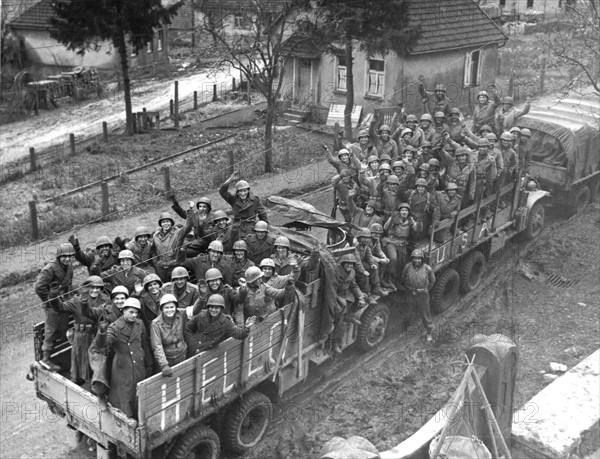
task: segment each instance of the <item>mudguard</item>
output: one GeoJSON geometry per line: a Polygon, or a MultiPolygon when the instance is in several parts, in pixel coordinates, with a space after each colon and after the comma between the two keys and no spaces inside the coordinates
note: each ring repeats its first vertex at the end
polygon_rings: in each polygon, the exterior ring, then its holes
{"type": "Polygon", "coordinates": [[[532,191],[528,192],[527,201],[527,210],[531,209],[534,204],[538,201],[542,199],[547,197],[551,197],[551,193],[541,190],[535,190],[537,191],[532,191]]]}

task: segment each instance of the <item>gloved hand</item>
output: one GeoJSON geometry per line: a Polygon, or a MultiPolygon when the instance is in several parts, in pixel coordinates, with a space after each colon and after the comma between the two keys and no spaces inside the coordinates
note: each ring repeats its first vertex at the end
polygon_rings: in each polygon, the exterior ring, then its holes
{"type": "Polygon", "coordinates": [[[362,308],[366,306],[367,304],[365,299],[364,298],[360,298],[358,302],[359,309],[360,308],[362,308]]]}
{"type": "Polygon", "coordinates": [[[60,296],[60,290],[58,289],[52,288],[54,289],[50,289],[48,299],[52,301],[58,299],[60,296]]]}
{"type": "Polygon", "coordinates": [[[125,250],[125,241],[119,237],[117,237],[114,239],[114,243],[122,250],[125,250]]]}
{"type": "Polygon", "coordinates": [[[108,327],[109,326],[109,322],[107,320],[103,320],[98,323],[98,329],[100,332],[104,332],[108,327]]]}
{"type": "Polygon", "coordinates": [[[177,202],[177,200],[175,192],[173,190],[169,190],[171,191],[166,192],[165,197],[174,204],[178,203],[177,202]]]}
{"type": "Polygon", "coordinates": [[[198,281],[198,285],[199,293],[202,295],[206,295],[208,292],[208,285],[206,281],[207,280],[201,279],[198,281]]]}
{"type": "Polygon", "coordinates": [[[291,278],[286,281],[286,286],[288,287],[292,287],[296,284],[295,283],[294,279],[291,278]]]}
{"type": "Polygon", "coordinates": [[[164,377],[171,377],[173,376],[173,372],[170,366],[166,365],[167,366],[162,367],[161,372],[164,377]]]}
{"type": "Polygon", "coordinates": [[[185,308],[185,310],[188,320],[193,318],[193,311],[194,307],[193,306],[189,306],[185,308]]]}
{"type": "Polygon", "coordinates": [[[75,250],[78,250],[79,248],[79,243],[78,238],[74,235],[70,235],[68,239],[68,240],[73,246],[75,250]]]}

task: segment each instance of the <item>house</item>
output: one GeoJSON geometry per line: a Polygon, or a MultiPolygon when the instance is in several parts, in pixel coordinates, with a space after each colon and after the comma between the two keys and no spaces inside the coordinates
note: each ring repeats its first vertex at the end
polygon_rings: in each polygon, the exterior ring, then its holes
{"type": "MultiPolygon", "coordinates": [[[[112,43],[108,42],[101,43],[99,49],[86,51],[84,55],[68,50],[66,46],[51,38],[49,20],[55,14],[52,6],[53,0],[40,0],[23,9],[8,22],[7,27],[10,33],[18,39],[30,65],[45,68],[49,67],[54,68],[85,66],[91,66],[101,68],[121,68],[118,54],[113,48],[112,43]]],[[[130,66],[145,65],[156,62],[168,62],[168,52],[167,29],[157,30],[153,40],[144,49],[130,50],[130,66]]]]}
{"type": "Polygon", "coordinates": [[[565,13],[565,5],[574,4],[576,0],[545,0],[541,1],[537,0],[480,0],[479,4],[484,11],[493,19],[531,21],[536,21],[545,18],[555,18],[565,13]]]}
{"type": "MultiPolygon", "coordinates": [[[[363,106],[363,113],[373,112],[377,108],[393,106],[402,103],[409,113],[423,113],[422,99],[419,88],[422,83],[427,90],[432,90],[437,83],[444,83],[453,106],[465,109],[474,104],[478,92],[495,81],[498,64],[498,48],[504,44],[508,38],[473,0],[410,0],[408,7],[408,25],[419,27],[421,35],[412,45],[409,53],[402,58],[392,51],[384,56],[369,56],[355,48],[353,60],[354,84],[354,104],[363,106]]],[[[343,54],[335,55],[323,54],[315,47],[305,44],[292,51],[291,56],[284,64],[284,86],[294,103],[310,108],[314,117],[322,120],[331,104],[346,104],[346,75],[347,65],[343,54]]]]}

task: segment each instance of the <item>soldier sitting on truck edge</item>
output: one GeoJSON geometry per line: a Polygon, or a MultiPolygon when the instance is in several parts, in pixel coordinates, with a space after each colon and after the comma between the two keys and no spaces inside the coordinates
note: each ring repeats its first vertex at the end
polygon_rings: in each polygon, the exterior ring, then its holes
{"type": "Polygon", "coordinates": [[[168,377],[173,375],[171,367],[186,360],[187,350],[187,345],[184,338],[184,333],[187,322],[187,314],[182,310],[178,309],[178,302],[174,295],[166,293],[161,297],[160,302],[161,314],[151,322],[151,326],[150,339],[156,362],[163,376],[168,377]]]}
{"type": "Polygon", "coordinates": [[[435,283],[435,275],[431,267],[423,262],[423,252],[419,249],[415,249],[411,255],[412,262],[407,264],[404,269],[402,275],[402,280],[404,285],[410,294],[407,297],[408,303],[417,309],[420,313],[421,319],[426,329],[426,334],[428,342],[433,340],[432,333],[434,326],[430,309],[430,299],[429,292],[433,287],[435,283]]]}
{"type": "MultiPolygon", "coordinates": [[[[263,282],[263,273],[259,267],[254,266],[247,269],[245,273],[245,278],[240,278],[239,301],[243,306],[244,310],[244,314],[245,318],[258,316],[260,321],[272,313],[276,311],[277,307],[275,302],[283,300],[285,298],[291,298],[293,291],[295,282],[293,278],[288,279],[284,288],[276,288],[263,282]]],[[[297,262],[293,260],[294,265],[297,262]]]]}
{"type": "Polygon", "coordinates": [[[356,268],[356,277],[357,283],[361,289],[368,297],[369,304],[375,304],[378,298],[387,294],[382,291],[380,283],[379,266],[372,253],[371,236],[371,231],[367,228],[361,228],[356,237],[354,242],[355,250],[355,256],[357,260],[357,264],[361,265],[362,270],[356,268]]]}
{"type": "Polygon", "coordinates": [[[213,225],[213,221],[211,213],[212,209],[212,201],[207,197],[201,197],[195,204],[195,211],[193,203],[188,211],[184,210],[179,203],[174,192],[169,192],[166,197],[173,203],[171,207],[176,214],[183,219],[187,219],[189,211],[192,213],[192,226],[194,233],[194,240],[187,244],[186,249],[186,257],[193,257],[205,252],[209,241],[203,235],[210,231],[213,225]]]}
{"type": "Polygon", "coordinates": [[[393,278],[398,276],[402,271],[408,260],[407,249],[408,251],[408,242],[412,233],[415,229],[416,223],[410,214],[411,210],[410,205],[406,203],[400,203],[397,208],[383,226],[385,236],[383,239],[383,249],[389,260],[389,264],[386,266],[381,283],[383,287],[395,291],[396,288],[393,282],[393,278]]]}

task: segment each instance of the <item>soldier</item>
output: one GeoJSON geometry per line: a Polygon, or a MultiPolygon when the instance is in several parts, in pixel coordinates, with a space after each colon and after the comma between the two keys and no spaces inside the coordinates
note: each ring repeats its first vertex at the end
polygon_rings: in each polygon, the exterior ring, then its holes
{"type": "Polygon", "coordinates": [[[262,320],[272,313],[276,311],[275,301],[281,301],[285,297],[290,297],[294,290],[294,279],[289,278],[284,288],[275,288],[263,282],[263,273],[259,267],[254,266],[247,269],[245,273],[245,278],[240,279],[239,303],[244,306],[244,317],[248,318],[257,316],[258,320],[262,320]]]}
{"type": "Polygon", "coordinates": [[[248,182],[241,180],[235,184],[235,195],[228,191],[229,185],[240,176],[236,170],[219,188],[219,192],[223,199],[231,205],[233,213],[233,241],[242,239],[247,235],[251,233],[255,223],[258,220],[268,222],[267,213],[259,198],[252,193],[248,182]]]}
{"type": "Polygon", "coordinates": [[[234,257],[231,266],[232,275],[231,278],[232,285],[234,288],[239,286],[239,279],[243,277],[246,270],[248,268],[256,265],[251,261],[247,258],[248,251],[248,247],[245,241],[239,240],[234,243],[233,248],[233,253],[234,257]]]}
{"type": "Polygon", "coordinates": [[[116,321],[121,315],[122,308],[125,302],[129,297],[129,291],[126,287],[122,286],[116,286],[111,290],[110,297],[111,303],[107,305],[106,304],[104,316],[108,323],[112,323],[116,321]]]}
{"type": "Polygon", "coordinates": [[[449,129],[450,138],[459,144],[463,138],[463,131],[464,125],[461,119],[462,117],[460,110],[457,108],[452,108],[450,111],[450,116],[447,122],[449,129]]]}
{"type": "Polygon", "coordinates": [[[516,173],[518,166],[518,158],[516,153],[512,146],[513,144],[513,136],[508,132],[503,132],[500,138],[500,149],[502,153],[503,163],[505,167],[502,173],[500,183],[503,185],[508,183],[515,179],[516,173]]]}
{"type": "Polygon", "coordinates": [[[356,227],[360,228],[367,227],[372,223],[381,221],[381,218],[375,212],[377,204],[376,200],[373,198],[369,198],[366,203],[364,209],[357,206],[353,199],[347,198],[348,189],[344,187],[340,187],[340,199],[343,199],[347,203],[349,216],[350,216],[350,223],[355,226],[350,228],[350,235],[355,236],[357,231],[356,227]]]}
{"type": "Polygon", "coordinates": [[[381,201],[381,197],[379,191],[378,192],[379,184],[384,176],[389,176],[392,171],[390,166],[386,164],[381,164],[379,167],[379,176],[370,178],[366,174],[366,169],[363,168],[359,174],[359,183],[369,188],[369,194],[370,198],[374,199],[375,206],[376,212],[381,214],[383,211],[383,205],[381,201]]]}
{"type": "Polygon", "coordinates": [[[369,145],[369,141],[370,139],[368,131],[365,129],[361,129],[358,133],[358,142],[350,145],[348,149],[350,153],[354,155],[359,161],[363,162],[367,160],[370,156],[377,156],[377,150],[374,145],[369,145]]]}
{"type": "Polygon", "coordinates": [[[151,253],[153,256],[155,269],[162,282],[169,282],[171,273],[177,263],[177,258],[179,250],[187,233],[186,226],[182,228],[175,228],[175,223],[170,213],[164,212],[159,216],[158,223],[160,229],[155,232],[153,236],[153,249],[151,253]]]}
{"type": "Polygon", "coordinates": [[[60,296],[66,302],[73,294],[72,290],[73,270],[72,264],[75,256],[75,251],[71,243],[61,243],[57,249],[55,260],[45,265],[38,275],[34,289],[36,293],[43,303],[45,317],[44,332],[44,341],[42,345],[43,358],[40,362],[51,371],[61,371],[60,367],[51,361],[50,356],[55,346],[55,342],[64,337],[65,333],[69,327],[69,314],[53,310],[50,303],[50,292],[60,296]]]}
{"type": "MultiPolygon", "coordinates": [[[[430,113],[424,113],[420,119],[420,128],[423,133],[423,142],[427,141],[432,143],[433,136],[435,132],[432,126],[433,119],[430,113]]],[[[423,144],[420,145],[423,146],[423,144]]]]}
{"type": "Polygon", "coordinates": [[[431,141],[434,151],[439,145],[443,139],[444,133],[449,134],[450,130],[449,126],[446,122],[446,117],[443,112],[439,111],[434,114],[434,122],[432,128],[434,132],[430,141],[431,141]]]}
{"type": "Polygon", "coordinates": [[[407,264],[404,269],[402,275],[403,283],[410,294],[407,297],[409,303],[419,310],[423,324],[426,329],[426,335],[428,343],[433,340],[432,334],[434,327],[430,309],[430,297],[429,292],[433,287],[435,283],[435,276],[431,267],[423,262],[423,252],[419,249],[415,249],[411,255],[412,262],[407,264]]]}
{"type": "Polygon", "coordinates": [[[155,273],[155,269],[153,265],[153,261],[151,257],[151,250],[152,232],[147,226],[138,226],[134,233],[134,239],[125,243],[125,247],[133,253],[134,257],[134,265],[148,273],[155,273]]]}
{"type": "Polygon", "coordinates": [[[148,274],[141,269],[133,265],[135,257],[132,251],[126,249],[119,252],[118,258],[119,262],[118,266],[114,266],[109,270],[102,272],[99,271],[99,266],[92,269],[92,275],[100,275],[106,285],[105,289],[108,293],[117,285],[125,286],[129,291],[130,295],[141,292],[143,279],[148,274]]]}
{"type": "Polygon", "coordinates": [[[377,177],[378,177],[379,173],[379,168],[380,162],[378,157],[374,155],[373,155],[368,158],[367,163],[367,168],[365,171],[365,175],[370,178],[377,177]]]}
{"type": "Polygon", "coordinates": [[[446,116],[450,116],[450,100],[446,96],[446,86],[443,84],[436,84],[435,89],[433,94],[434,96],[433,100],[430,100],[431,92],[426,91],[422,90],[422,95],[423,97],[422,102],[425,108],[432,114],[438,112],[442,112],[446,116]]]}
{"type": "Polygon", "coordinates": [[[161,297],[160,302],[161,314],[151,322],[150,337],[155,360],[164,378],[173,376],[172,366],[182,362],[186,359],[187,351],[187,345],[185,339],[185,327],[187,323],[187,316],[182,310],[178,310],[178,302],[174,295],[167,293],[161,297]]]}
{"type": "Polygon", "coordinates": [[[432,146],[431,142],[427,140],[428,141],[423,141],[420,148],[420,156],[419,154],[420,161],[424,162],[428,162],[430,159],[435,158],[432,152],[432,146]]]}
{"type": "Polygon", "coordinates": [[[428,233],[429,227],[432,222],[435,226],[439,221],[439,210],[437,206],[437,200],[433,194],[427,191],[427,181],[423,179],[417,179],[415,183],[415,190],[409,191],[407,203],[410,207],[412,215],[415,221],[415,228],[412,234],[413,241],[417,241],[425,237],[428,233]]]}
{"type": "Polygon", "coordinates": [[[245,239],[248,249],[248,257],[255,265],[263,259],[270,256],[274,249],[275,238],[269,235],[269,231],[268,224],[263,221],[256,221],[254,228],[254,233],[248,235],[245,239]]]}
{"type": "Polygon", "coordinates": [[[332,183],[335,189],[337,197],[337,205],[345,221],[349,222],[351,218],[348,201],[356,198],[359,193],[359,189],[357,183],[352,178],[352,171],[349,169],[343,169],[340,173],[332,178],[332,183]]]}
{"type": "Polygon", "coordinates": [[[491,101],[487,91],[483,90],[478,93],[478,102],[474,109],[472,117],[472,130],[478,133],[482,126],[493,124],[496,110],[500,104],[500,99],[496,93],[493,94],[493,101],[491,101]]]}
{"type": "Polygon", "coordinates": [[[157,274],[149,274],[144,279],[142,284],[143,290],[139,296],[140,308],[140,317],[146,328],[147,336],[149,333],[150,323],[157,317],[160,312],[160,298],[162,295],[161,289],[163,282],[157,274]]]}
{"type": "MultiPolygon", "coordinates": [[[[221,210],[216,210],[211,217],[213,217],[212,224],[207,229],[208,232],[203,234],[202,237],[210,244],[210,242],[217,241],[222,243],[224,250],[228,252],[232,250],[233,241],[233,227],[225,212],[221,210]]],[[[189,227],[188,221],[186,221],[186,228],[189,227]]]]}
{"type": "Polygon", "coordinates": [[[172,294],[176,299],[179,307],[186,308],[195,304],[199,297],[199,290],[197,286],[189,282],[189,273],[184,267],[178,266],[172,271],[171,278],[171,282],[165,283],[162,287],[162,294],[172,294]]]}
{"type": "MultiPolygon", "coordinates": [[[[436,193],[440,212],[440,220],[453,219],[457,216],[461,208],[461,198],[457,193],[458,188],[457,184],[453,182],[449,182],[446,186],[446,191],[442,192],[440,191],[436,193]]],[[[435,233],[435,240],[438,242],[443,242],[448,235],[448,227],[435,233]]]]}
{"type": "Polygon", "coordinates": [[[211,268],[206,272],[205,281],[207,287],[206,292],[202,294],[193,306],[192,311],[192,316],[199,314],[202,310],[206,309],[206,303],[209,297],[214,294],[220,294],[224,299],[224,313],[232,317],[235,323],[239,325],[243,324],[244,320],[243,311],[243,305],[240,304],[239,293],[239,289],[235,289],[228,284],[225,283],[221,271],[215,268],[211,268]]]}
{"type": "Polygon", "coordinates": [[[412,135],[410,139],[410,145],[416,148],[420,148],[424,139],[424,134],[423,130],[419,126],[419,122],[417,118],[413,113],[407,116],[406,121],[407,125],[412,131],[412,135]]]}
{"type": "Polygon", "coordinates": [[[276,266],[274,260],[271,258],[266,258],[261,261],[259,266],[263,274],[263,283],[278,289],[284,288],[288,280],[292,278],[295,282],[299,278],[301,271],[301,267],[297,263],[293,263],[293,268],[291,273],[284,275],[279,275],[275,272],[276,266]]]}
{"type": "Polygon", "coordinates": [[[392,290],[396,290],[392,278],[402,272],[403,267],[407,262],[407,253],[408,241],[412,233],[416,227],[416,222],[410,215],[411,208],[409,204],[405,203],[400,203],[397,208],[392,214],[383,227],[384,233],[387,235],[383,238],[384,250],[390,262],[386,267],[381,284],[385,288],[392,290]]]}
{"type": "Polygon", "coordinates": [[[96,241],[95,252],[91,253],[84,253],[81,249],[78,239],[75,235],[71,235],[68,240],[74,248],[75,252],[75,259],[84,266],[88,267],[88,274],[92,275],[92,271],[97,272],[103,272],[112,268],[113,266],[118,265],[118,260],[113,251],[113,244],[109,238],[105,236],[100,236],[96,241]]]}
{"type": "Polygon", "coordinates": [[[518,159],[518,164],[522,164],[524,172],[528,174],[530,166],[532,150],[530,141],[531,135],[531,131],[527,128],[522,128],[521,131],[519,148],[518,159]]]}
{"type": "Polygon", "coordinates": [[[490,156],[494,159],[496,166],[497,174],[500,175],[504,172],[504,165],[503,156],[501,150],[497,146],[497,138],[496,134],[492,133],[488,133],[483,139],[487,139],[489,142],[486,143],[485,140],[479,139],[477,145],[478,149],[479,148],[483,147],[484,149],[489,147],[490,151],[490,156]]]}
{"type": "Polygon", "coordinates": [[[354,149],[352,152],[345,148],[340,149],[337,153],[337,160],[333,155],[331,151],[327,146],[323,146],[328,156],[328,161],[336,170],[340,175],[343,170],[348,169],[352,172],[350,176],[357,174],[360,169],[360,162],[354,153],[354,149]]]}
{"type": "Polygon", "coordinates": [[[195,280],[197,283],[200,279],[204,279],[207,271],[211,268],[216,268],[223,274],[225,283],[232,285],[232,272],[230,264],[226,262],[222,259],[223,253],[223,244],[219,241],[212,241],[208,247],[208,258],[203,254],[193,258],[184,259],[181,252],[177,263],[192,273],[195,280]]]}
{"type": "Polygon", "coordinates": [[[386,294],[381,289],[379,271],[377,262],[373,256],[371,245],[371,231],[367,228],[363,228],[358,233],[354,243],[357,265],[360,264],[362,269],[356,269],[356,282],[367,297],[368,304],[376,304],[376,299],[386,294]]]}
{"type": "Polygon", "coordinates": [[[437,158],[432,158],[427,161],[429,167],[428,186],[428,191],[432,192],[444,187],[444,183],[443,179],[440,174],[440,162],[437,158]]]}
{"type": "Polygon", "coordinates": [[[406,166],[406,170],[408,173],[415,174],[418,167],[418,160],[416,157],[417,151],[414,146],[409,145],[403,149],[402,156],[403,161],[406,166]]]}
{"type": "Polygon", "coordinates": [[[517,122],[518,118],[528,113],[531,105],[529,101],[527,100],[523,108],[518,110],[514,108],[514,101],[512,97],[507,96],[502,98],[501,103],[502,103],[501,107],[497,109],[494,119],[496,133],[501,133],[505,131],[509,131],[517,122]]]}
{"type": "Polygon", "coordinates": [[[411,141],[413,134],[413,133],[412,129],[408,128],[403,128],[399,137],[399,139],[397,143],[398,147],[398,151],[404,151],[404,149],[408,146],[412,146],[412,142],[411,141]]]}
{"type": "Polygon", "coordinates": [[[271,258],[272,258],[276,266],[276,273],[280,275],[289,274],[293,269],[296,259],[290,252],[291,245],[289,240],[286,236],[281,236],[276,238],[274,245],[275,251],[271,258]]]}
{"type": "Polygon", "coordinates": [[[381,278],[385,272],[383,265],[386,265],[390,262],[383,250],[381,240],[384,232],[381,224],[377,223],[373,223],[369,228],[371,235],[371,249],[374,260],[379,264],[380,282],[381,285],[381,278]]]}
{"type": "Polygon", "coordinates": [[[383,207],[383,213],[386,219],[391,216],[392,213],[400,203],[406,200],[407,190],[401,188],[400,180],[395,174],[387,177],[379,183],[379,187],[378,191],[380,194],[383,207]]]}
{"type": "Polygon", "coordinates": [[[466,198],[462,202],[463,208],[468,206],[475,198],[476,182],[476,174],[474,164],[469,161],[469,157],[472,152],[466,147],[461,147],[456,150],[455,159],[443,151],[444,155],[443,159],[447,166],[446,173],[444,177],[445,184],[454,183],[457,185],[457,194],[466,198]]]}
{"type": "MultiPolygon", "coordinates": [[[[494,182],[497,177],[497,172],[494,159],[488,154],[489,148],[479,148],[476,164],[475,162],[476,185],[475,192],[475,199],[477,200],[487,197],[492,191],[494,182]]],[[[483,221],[487,216],[488,210],[485,206],[481,211],[481,217],[483,221]]]]}
{"type": "Polygon", "coordinates": [[[249,317],[243,325],[236,325],[224,312],[225,302],[222,296],[217,294],[212,294],[207,301],[207,307],[187,322],[185,330],[186,340],[188,347],[188,355],[191,357],[215,346],[219,343],[230,337],[240,340],[245,339],[256,320],[256,317],[249,317]]]}
{"type": "MultiPolygon", "coordinates": [[[[210,231],[213,222],[211,217],[212,205],[212,201],[207,197],[202,197],[195,203],[196,211],[193,210],[194,204],[190,200],[189,205],[190,210],[192,213],[192,227],[194,234],[194,240],[186,245],[186,253],[187,257],[193,257],[205,251],[210,241],[203,236],[210,231]]],[[[182,219],[188,219],[187,211],[181,207],[172,191],[168,196],[172,201],[172,208],[182,219]]]]}
{"type": "Polygon", "coordinates": [[[380,158],[381,159],[382,155],[385,154],[389,155],[390,159],[398,157],[398,147],[395,141],[391,137],[391,130],[389,126],[385,124],[379,127],[378,134],[374,133],[375,120],[371,127],[371,138],[375,139],[375,145],[380,158]]]}

